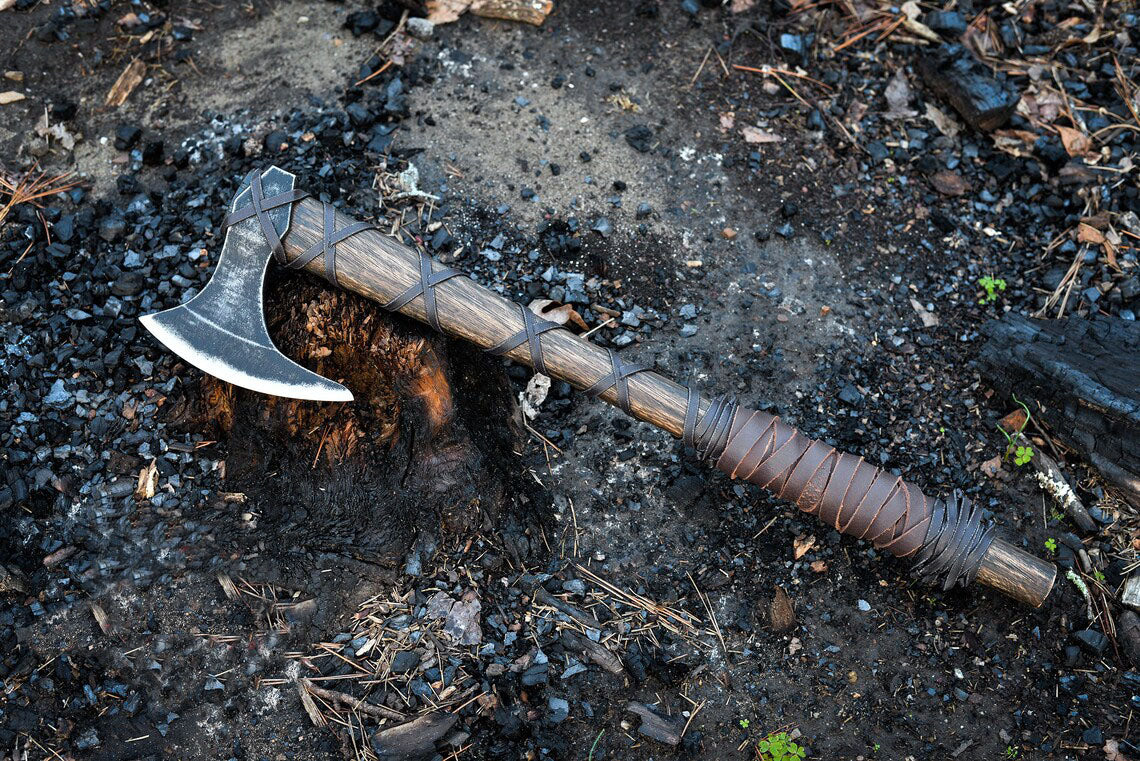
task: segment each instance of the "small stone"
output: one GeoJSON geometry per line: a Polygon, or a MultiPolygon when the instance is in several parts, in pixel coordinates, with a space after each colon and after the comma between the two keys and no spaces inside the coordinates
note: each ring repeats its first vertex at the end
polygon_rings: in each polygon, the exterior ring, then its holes
{"type": "Polygon", "coordinates": [[[123,124],[116,128],[114,140],[114,147],[118,150],[128,150],[134,146],[141,136],[142,131],[138,126],[123,124]]]}
{"type": "Polygon", "coordinates": [[[694,319],[697,315],[697,310],[694,304],[689,303],[682,306],[679,311],[679,315],[684,319],[694,319]]]}
{"type": "Polygon", "coordinates": [[[854,407],[859,407],[863,405],[864,397],[853,384],[846,384],[840,391],[838,395],[839,399],[848,405],[854,407]]]}
{"type": "Polygon", "coordinates": [[[406,674],[414,670],[420,664],[420,655],[413,651],[401,651],[396,653],[392,660],[390,669],[392,673],[399,674],[406,674]]]}
{"type": "Polygon", "coordinates": [[[204,687],[204,691],[220,691],[224,690],[224,684],[215,677],[211,676],[206,681],[204,687]]]}
{"type": "Polygon", "coordinates": [[[75,748],[78,750],[88,750],[98,747],[101,743],[99,736],[94,728],[88,728],[80,733],[75,742],[75,748]]]}
{"type": "Polygon", "coordinates": [[[609,219],[605,217],[601,217],[596,222],[591,229],[604,237],[608,237],[613,231],[612,224],[609,219]]]}
{"type": "Polygon", "coordinates": [[[625,131],[625,138],[627,143],[636,150],[643,153],[651,151],[652,146],[653,134],[649,127],[645,125],[637,125],[625,131]]]}
{"type": "Polygon", "coordinates": [[[866,144],[866,149],[869,155],[871,162],[875,165],[879,165],[889,156],[889,152],[886,146],[881,141],[873,141],[866,144]]]}
{"type": "Polygon", "coordinates": [[[857,604],[858,609],[863,612],[868,612],[871,610],[871,606],[866,600],[862,599],[858,599],[857,604]]]}
{"type": "Polygon", "coordinates": [[[1082,732],[1082,740],[1087,744],[1098,747],[1102,746],[1104,743],[1104,739],[1103,732],[1097,727],[1090,727],[1082,732]]]}
{"type": "Polygon", "coordinates": [[[737,231],[732,228],[727,227],[722,230],[722,236],[727,240],[734,240],[737,236],[737,231]]]}
{"type": "Polygon", "coordinates": [[[682,11],[694,17],[698,15],[700,8],[697,0],[682,0],[680,7],[682,11]]]}
{"type": "Polygon", "coordinates": [[[434,35],[434,23],[426,18],[418,17],[413,17],[406,20],[405,27],[409,35],[420,40],[428,40],[434,35]]]}
{"type": "Polygon", "coordinates": [[[569,704],[567,700],[551,696],[548,700],[548,706],[550,710],[550,721],[553,723],[560,723],[568,717],[569,711],[569,704]]]}
{"type": "Polygon", "coordinates": [[[641,220],[648,218],[653,213],[653,209],[649,203],[643,201],[638,206],[635,213],[636,219],[641,220]]]}
{"type": "Polygon", "coordinates": [[[288,148],[288,135],[282,130],[273,130],[266,135],[263,141],[263,145],[266,152],[272,155],[279,153],[288,148]]]}
{"type": "Polygon", "coordinates": [[[145,141],[142,150],[142,156],[144,164],[151,165],[157,165],[162,163],[164,156],[164,141],[159,138],[152,138],[145,141]]]}
{"type": "Polygon", "coordinates": [[[108,243],[113,243],[119,240],[126,228],[126,221],[121,217],[114,214],[103,219],[100,224],[98,232],[99,236],[108,243]]]}
{"type": "Polygon", "coordinates": [[[1073,636],[1081,647],[1091,654],[1098,655],[1102,653],[1108,645],[1108,639],[1103,633],[1093,630],[1084,630],[1076,632],[1073,636]]]}
{"type": "Polygon", "coordinates": [[[698,326],[694,324],[690,323],[686,323],[680,330],[680,334],[685,337],[690,337],[696,335],[698,331],[698,326]]]}
{"type": "Polygon", "coordinates": [[[793,237],[795,232],[794,227],[789,223],[785,223],[776,229],[775,232],[782,237],[786,239],[789,239],[793,237]]]}
{"type": "Polygon", "coordinates": [[[44,404],[59,409],[65,408],[71,403],[72,395],[66,388],[65,383],[63,379],[58,379],[53,382],[48,394],[44,399],[44,404]]]}

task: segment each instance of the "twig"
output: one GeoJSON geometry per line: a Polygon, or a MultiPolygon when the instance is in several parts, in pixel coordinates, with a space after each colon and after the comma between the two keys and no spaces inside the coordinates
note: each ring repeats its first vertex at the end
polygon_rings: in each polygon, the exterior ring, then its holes
{"type": "Polygon", "coordinates": [[[402,721],[408,720],[406,715],[388,707],[367,702],[344,693],[316,686],[309,678],[300,678],[300,683],[306,690],[317,696],[329,701],[346,707],[353,711],[358,711],[373,716],[402,721]]]}

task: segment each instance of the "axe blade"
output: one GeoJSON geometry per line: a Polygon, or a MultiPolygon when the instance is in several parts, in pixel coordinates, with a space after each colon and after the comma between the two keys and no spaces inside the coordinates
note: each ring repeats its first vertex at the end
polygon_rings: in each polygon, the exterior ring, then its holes
{"type": "MultiPolygon", "coordinates": [[[[142,316],[139,320],[160,342],[188,363],[224,381],[255,391],[278,396],[317,401],[351,401],[353,397],[347,388],[308,370],[288,358],[277,349],[269,336],[264,317],[263,298],[264,275],[272,252],[256,218],[252,217],[235,224],[227,230],[221,256],[209,283],[187,303],[167,310],[142,316]]],[[[295,177],[273,166],[261,176],[265,197],[291,191],[295,177]]],[[[280,236],[284,236],[289,226],[292,204],[285,204],[267,212],[280,236]]],[[[231,203],[231,213],[250,203],[250,188],[247,181],[231,203]]]]}

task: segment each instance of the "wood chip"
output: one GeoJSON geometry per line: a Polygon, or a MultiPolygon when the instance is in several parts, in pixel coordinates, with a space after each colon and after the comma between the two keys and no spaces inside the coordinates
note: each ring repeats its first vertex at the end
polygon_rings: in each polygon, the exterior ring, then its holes
{"type": "Polygon", "coordinates": [[[8,70],[4,72],[4,77],[10,81],[19,82],[24,82],[24,72],[17,70],[8,70]]]}
{"type": "Polygon", "coordinates": [[[11,8],[15,5],[16,0],[0,0],[0,12],[11,8]]]}
{"type": "Polygon", "coordinates": [[[96,603],[91,603],[91,611],[95,619],[101,630],[105,635],[110,636],[113,630],[113,626],[109,617],[101,606],[96,603]]]}
{"type": "Polygon", "coordinates": [[[626,707],[627,711],[637,714],[641,718],[640,733],[652,739],[674,746],[680,744],[684,725],[673,717],[661,715],[645,704],[630,701],[626,707]]]}
{"type": "Polygon", "coordinates": [[[157,487],[158,477],[156,465],[156,460],[152,460],[149,464],[140,470],[135,491],[135,497],[142,500],[150,499],[155,495],[157,487]]]}
{"type": "Polygon", "coordinates": [[[400,759],[426,757],[435,753],[435,744],[448,732],[458,719],[456,714],[436,712],[424,715],[410,722],[394,727],[381,730],[372,737],[373,751],[382,759],[400,759]]]}
{"type": "Polygon", "coordinates": [[[794,538],[794,559],[798,560],[815,546],[816,538],[814,535],[807,536],[801,535],[794,538]]]}
{"type": "Polygon", "coordinates": [[[104,104],[110,107],[117,107],[122,105],[136,88],[143,80],[147,66],[139,59],[135,57],[125,68],[109,91],[104,104]]]}
{"type": "Polygon", "coordinates": [[[4,92],[0,92],[0,105],[5,105],[25,100],[25,95],[17,91],[6,91],[4,92]]]}
{"type": "Polygon", "coordinates": [[[537,26],[542,24],[553,8],[553,0],[476,0],[471,5],[470,11],[477,16],[489,18],[523,22],[537,26]]]}

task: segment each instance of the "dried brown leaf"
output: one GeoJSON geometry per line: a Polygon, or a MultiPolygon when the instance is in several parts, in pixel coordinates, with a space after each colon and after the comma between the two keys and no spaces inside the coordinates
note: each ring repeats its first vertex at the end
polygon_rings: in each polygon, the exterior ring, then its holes
{"type": "Polygon", "coordinates": [[[816,542],[816,537],[813,535],[799,535],[794,540],[794,559],[798,560],[812,548],[816,542]]]}
{"type": "Polygon", "coordinates": [[[757,0],[732,0],[730,7],[730,12],[735,14],[744,12],[749,10],[756,5],[757,0]]]}
{"type": "Polygon", "coordinates": [[[1098,245],[1105,243],[1106,239],[1103,233],[1090,224],[1081,221],[1078,225],[1078,242],[1087,243],[1098,245]]]}
{"type": "Polygon", "coordinates": [[[1090,138],[1082,132],[1074,128],[1057,125],[1055,128],[1059,134],[1063,145],[1069,155],[1075,157],[1082,156],[1088,153],[1092,150],[1092,142],[1090,138]]]}
{"type": "Polygon", "coordinates": [[[912,95],[910,86],[903,68],[899,68],[895,75],[890,81],[885,89],[885,97],[888,104],[888,109],[885,115],[887,119],[900,120],[912,118],[918,114],[909,105],[912,95]]]}
{"type": "Polygon", "coordinates": [[[17,91],[7,91],[3,92],[0,92],[0,105],[5,105],[25,100],[26,96],[22,93],[17,91]]]}
{"type": "Polygon", "coordinates": [[[562,304],[556,301],[548,299],[535,299],[527,306],[537,316],[563,326],[570,324],[584,331],[588,330],[588,326],[579,313],[570,304],[562,304]]]}
{"type": "Polygon", "coordinates": [[[948,170],[944,170],[934,174],[930,178],[932,186],[939,192],[948,196],[960,196],[970,191],[970,185],[962,176],[955,172],[948,170]]]}
{"type": "Polygon", "coordinates": [[[0,11],[7,10],[15,5],[16,0],[0,0],[0,11]]]}
{"type": "Polygon", "coordinates": [[[960,130],[960,127],[956,121],[934,105],[927,103],[925,117],[929,119],[942,134],[950,138],[956,137],[960,130]]]}
{"type": "Polygon", "coordinates": [[[821,560],[817,560],[810,563],[811,570],[816,573],[824,573],[827,569],[827,565],[826,561],[821,560]]]}
{"type": "Polygon", "coordinates": [[[776,586],[775,595],[770,605],[770,618],[773,631],[777,633],[783,633],[791,630],[796,624],[794,606],[790,598],[782,587],[776,586]]]}
{"type": "Polygon", "coordinates": [[[741,132],[746,142],[750,144],[766,144],[783,142],[783,138],[777,134],[764,131],[755,126],[747,125],[742,128],[741,132]]]}
{"type": "Polygon", "coordinates": [[[140,470],[135,491],[135,497],[139,499],[151,499],[155,495],[157,487],[158,475],[156,465],[156,460],[151,460],[151,462],[140,470]]]}

